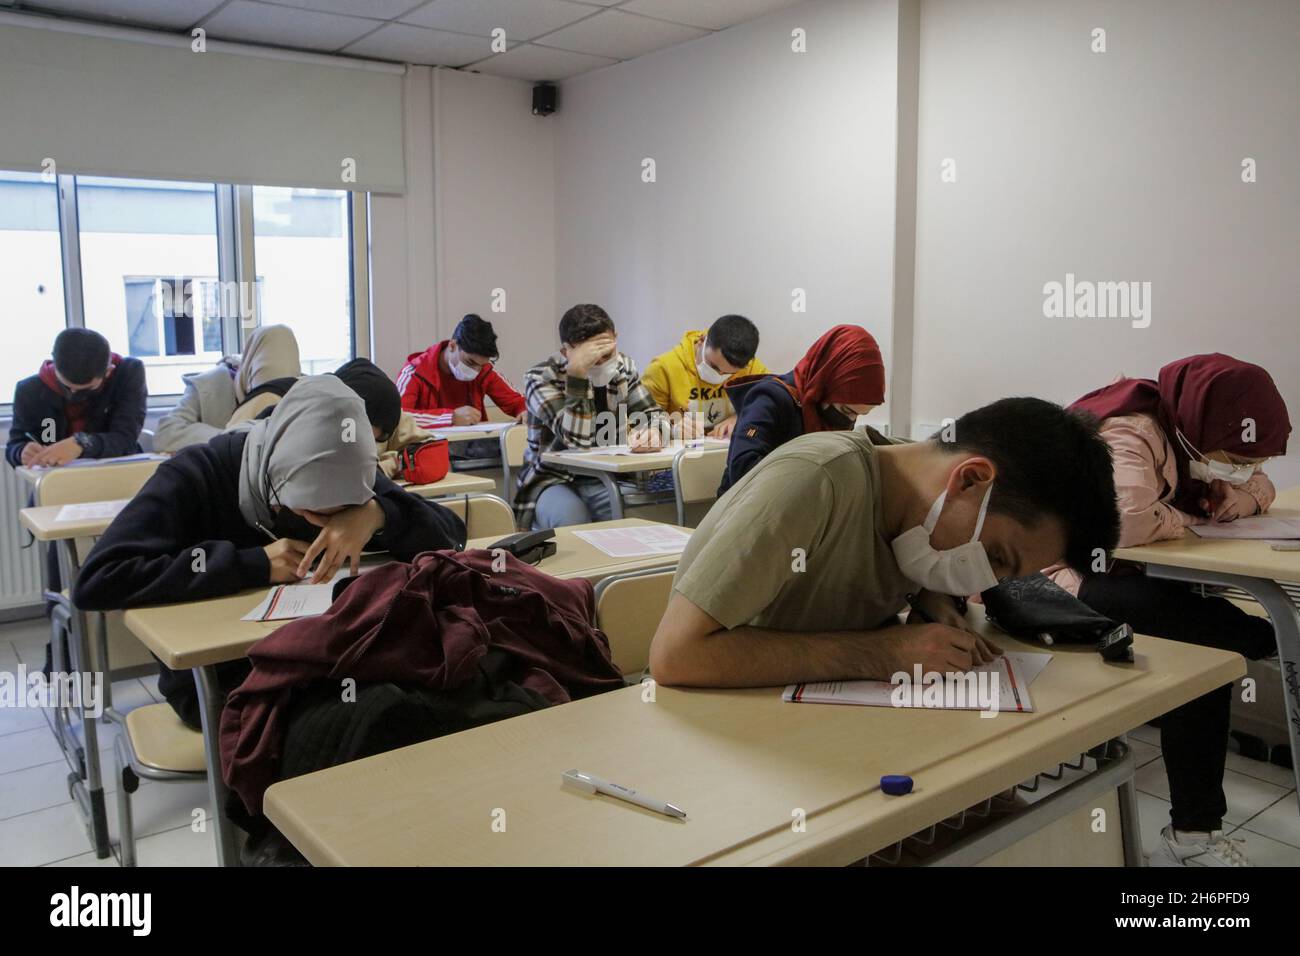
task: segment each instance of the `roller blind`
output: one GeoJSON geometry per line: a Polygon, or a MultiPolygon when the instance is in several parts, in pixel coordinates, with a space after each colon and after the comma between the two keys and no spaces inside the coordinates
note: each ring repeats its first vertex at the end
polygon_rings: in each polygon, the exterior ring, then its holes
{"type": "Polygon", "coordinates": [[[402,73],[236,52],[209,40],[208,52],[193,53],[188,44],[179,46],[16,25],[7,17],[0,21],[0,169],[41,170],[47,157],[54,160],[58,172],[260,185],[300,186],[396,193],[404,191],[402,73]]]}

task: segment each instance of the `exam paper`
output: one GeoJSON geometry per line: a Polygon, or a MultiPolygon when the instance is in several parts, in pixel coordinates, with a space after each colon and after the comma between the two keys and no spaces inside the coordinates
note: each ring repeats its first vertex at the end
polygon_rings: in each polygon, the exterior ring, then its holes
{"type": "Polygon", "coordinates": [[[1220,522],[1189,526],[1193,533],[1200,537],[1211,539],[1272,539],[1279,540],[1300,539],[1300,516],[1289,516],[1266,514],[1240,518],[1230,522],[1220,522]]]}
{"type": "Polygon", "coordinates": [[[594,454],[621,456],[642,456],[648,454],[674,453],[684,448],[692,450],[706,450],[716,448],[727,448],[730,442],[725,439],[703,438],[684,441],[674,441],[658,449],[635,451],[627,444],[596,446],[589,449],[568,449],[552,453],[558,455],[579,457],[594,454]]]}
{"type": "Polygon", "coordinates": [[[348,576],[348,571],[340,571],[328,582],[320,584],[287,584],[273,586],[263,600],[241,619],[245,621],[270,621],[287,620],[323,614],[332,605],[334,584],[340,579],[348,576]]]}
{"type": "Polygon", "coordinates": [[[427,430],[434,436],[459,434],[468,432],[473,433],[485,431],[502,431],[517,423],[512,420],[507,422],[483,422],[475,425],[439,427],[427,430]]]}
{"type": "Polygon", "coordinates": [[[61,507],[56,517],[56,522],[69,522],[102,519],[112,520],[122,511],[128,502],[127,500],[67,504],[61,507]]]}
{"type": "Polygon", "coordinates": [[[586,541],[608,555],[616,557],[629,557],[680,553],[689,541],[689,534],[673,526],[634,526],[624,528],[602,529],[586,531],[575,531],[574,535],[586,541]]]}
{"type": "Polygon", "coordinates": [[[1028,652],[1010,652],[972,670],[974,683],[965,677],[944,679],[942,694],[936,686],[926,692],[926,685],[910,686],[904,693],[890,681],[847,681],[794,684],[786,686],[782,699],[789,702],[891,707],[918,707],[932,709],[985,710],[1028,713],[1034,710],[1028,688],[1052,658],[1051,654],[1028,652]],[[996,692],[991,676],[997,674],[996,692]]]}
{"type": "Polygon", "coordinates": [[[97,459],[89,458],[79,458],[59,466],[29,466],[35,471],[47,471],[52,467],[65,468],[91,468],[126,463],[146,461],[165,461],[169,456],[163,454],[149,453],[139,453],[132,455],[97,459]]]}

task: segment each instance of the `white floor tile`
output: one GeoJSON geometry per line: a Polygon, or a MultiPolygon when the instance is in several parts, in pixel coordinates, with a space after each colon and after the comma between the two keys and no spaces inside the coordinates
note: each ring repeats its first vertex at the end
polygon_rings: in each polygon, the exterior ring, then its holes
{"type": "MultiPolygon", "coordinates": [[[[68,765],[63,759],[58,761],[0,775],[0,820],[6,819],[59,805],[72,799],[67,786],[67,779],[70,772],[68,765]]],[[[105,762],[103,766],[103,782],[106,790],[115,789],[116,781],[111,766],[105,762]]]]}
{"type": "Polygon", "coordinates": [[[1296,847],[1300,847],[1300,812],[1294,792],[1288,794],[1280,800],[1243,824],[1246,829],[1296,847]]]}
{"type": "MultiPolygon", "coordinates": [[[[145,837],[136,842],[137,867],[216,866],[215,840],[211,832],[194,832],[188,825],[145,837]]],[[[100,866],[117,866],[116,859],[98,860],[91,851],[77,856],[47,865],[52,866],[89,867],[100,866]]]]}
{"type": "Polygon", "coordinates": [[[1143,792],[1138,792],[1137,797],[1143,848],[1149,855],[1160,842],[1160,832],[1170,821],[1169,813],[1171,805],[1168,801],[1143,792]]]}
{"type": "Polygon", "coordinates": [[[13,707],[0,707],[0,750],[4,747],[4,737],[10,734],[41,728],[48,728],[48,724],[44,709],[35,707],[21,706],[13,707]]]}
{"type": "Polygon", "coordinates": [[[1134,736],[1129,735],[1128,743],[1133,753],[1136,764],[1140,767],[1161,757],[1160,746],[1141,740],[1134,736]]]}
{"type": "Polygon", "coordinates": [[[161,703],[166,701],[164,697],[158,688],[159,677],[157,673],[153,673],[139,678],[141,683],[149,693],[155,702],[161,703]]]}
{"type": "Polygon", "coordinates": [[[1239,754],[1230,752],[1227,756],[1227,768],[1268,782],[1292,790],[1295,786],[1295,778],[1292,770],[1272,763],[1252,759],[1239,754]]]}
{"type": "MultiPolygon", "coordinates": [[[[1228,769],[1224,776],[1223,786],[1227,804],[1227,811],[1224,818],[1225,824],[1240,824],[1259,813],[1286,793],[1286,789],[1251,776],[1228,769]]],[[[1167,800],[1171,797],[1163,758],[1145,765],[1138,770],[1135,780],[1138,790],[1167,800]]]]}
{"type": "Polygon", "coordinates": [[[1160,743],[1160,729],[1148,724],[1139,727],[1133,730],[1129,733],[1129,737],[1137,739],[1144,742],[1158,747],[1160,743]]]}
{"type": "Polygon", "coordinates": [[[27,626],[6,634],[20,660],[30,666],[41,667],[44,663],[46,646],[49,641],[50,631],[48,622],[42,619],[39,625],[27,626]]]}
{"type": "Polygon", "coordinates": [[[1233,838],[1242,840],[1244,853],[1255,867],[1300,867],[1300,848],[1242,828],[1230,833],[1233,838]]]}
{"type": "Polygon", "coordinates": [[[0,741],[0,774],[53,762],[63,760],[62,752],[48,727],[37,727],[29,730],[5,735],[0,741]]]}
{"type": "Polygon", "coordinates": [[[0,637],[0,671],[12,673],[15,671],[20,660],[17,653],[8,637],[0,637]]]}
{"type": "Polygon", "coordinates": [[[158,702],[141,681],[135,677],[113,682],[112,689],[113,708],[124,715],[137,707],[150,705],[158,702]]]}

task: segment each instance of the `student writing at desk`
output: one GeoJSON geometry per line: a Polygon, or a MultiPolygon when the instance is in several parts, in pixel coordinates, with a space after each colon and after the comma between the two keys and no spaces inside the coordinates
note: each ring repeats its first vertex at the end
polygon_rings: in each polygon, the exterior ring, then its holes
{"type": "MultiPolygon", "coordinates": [[[[1285,453],[1290,426],[1286,405],[1266,370],[1217,352],[1184,358],[1162,367],[1156,380],[1126,378],[1085,395],[1071,407],[1098,418],[1102,436],[1112,448],[1122,522],[1120,545],[1127,547],[1184,536],[1190,526],[1212,521],[1228,521],[1266,511],[1276,494],[1272,483],[1259,467],[1265,459],[1285,453]]],[[[1239,844],[1222,833],[1222,819],[1227,807],[1223,784],[1230,723],[1231,685],[1226,685],[1163,716],[1160,721],[1163,754],[1170,787],[1171,818],[1151,859],[1152,865],[1248,866],[1239,844]]],[[[1221,596],[1202,596],[1192,584],[1145,577],[1139,568],[1122,562],[1108,573],[1085,576],[1055,568],[1054,580],[1095,609],[1146,634],[1234,651],[1254,660],[1271,654],[1277,646],[1270,621],[1248,614],[1221,596]]]]}
{"type": "MultiPolygon", "coordinates": [[[[376,447],[362,400],[335,375],[302,377],[267,417],[248,428],[220,435],[207,444],[188,447],[163,464],[112,523],[88,557],[76,586],[75,599],[86,610],[111,610],[216,597],[259,586],[305,580],[324,582],[343,566],[357,568],[362,550],[386,551],[399,560],[409,560],[422,551],[463,548],[466,530],[461,519],[446,509],[403,491],[377,471],[376,447]]],[[[160,689],[187,724],[200,726],[193,677],[160,666],[160,689]]],[[[228,665],[219,676],[227,690],[247,674],[246,661],[228,665]]]]}
{"type": "Polygon", "coordinates": [[[680,561],[669,603],[653,639],[649,658],[654,679],[670,685],[742,687],[844,679],[885,679],[919,664],[927,671],[960,672],[992,659],[998,649],[968,629],[952,598],[982,592],[1003,578],[1027,575],[1042,567],[1043,557],[1085,569],[1098,548],[1108,553],[1116,544],[1119,525],[1109,451],[1093,423],[1040,399],[1012,398],[993,403],[957,418],[952,435],[906,444],[875,446],[863,432],[825,432],[796,438],[772,453],[717,502],[691,537],[680,561]],[[934,623],[896,621],[909,593],[919,591],[917,605],[934,623]]]}

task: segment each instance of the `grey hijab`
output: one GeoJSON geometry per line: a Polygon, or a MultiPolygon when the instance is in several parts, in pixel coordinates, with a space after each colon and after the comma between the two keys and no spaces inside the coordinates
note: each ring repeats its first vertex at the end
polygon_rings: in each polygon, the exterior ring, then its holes
{"type": "Polygon", "coordinates": [[[250,526],[269,528],[274,520],[272,505],[313,510],[364,504],[372,498],[378,457],[363,400],[334,375],[302,376],[278,403],[269,418],[258,420],[249,431],[244,447],[239,478],[239,506],[242,517],[250,526]]]}

